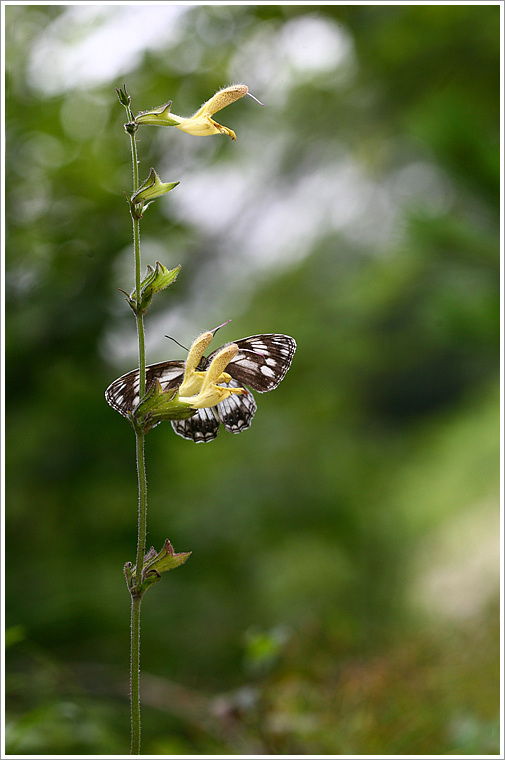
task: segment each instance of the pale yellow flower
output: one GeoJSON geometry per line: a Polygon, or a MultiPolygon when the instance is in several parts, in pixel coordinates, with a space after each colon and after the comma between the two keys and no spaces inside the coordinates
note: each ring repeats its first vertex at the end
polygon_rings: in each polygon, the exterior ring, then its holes
{"type": "Polygon", "coordinates": [[[157,108],[140,113],[134,121],[138,124],[144,124],[158,126],[174,126],[186,133],[195,136],[208,136],[216,134],[226,134],[236,141],[236,136],[233,130],[221,125],[211,118],[215,113],[241,98],[248,93],[248,86],[241,84],[226,87],[219,91],[201,106],[199,110],[191,117],[181,117],[170,112],[171,101],[157,108]]]}
{"type": "Polygon", "coordinates": [[[248,392],[243,388],[229,388],[218,384],[227,383],[231,380],[231,376],[225,372],[225,368],[238,352],[238,346],[233,343],[223,347],[215,356],[207,370],[203,371],[197,369],[203,356],[203,353],[212,339],[213,333],[209,331],[198,337],[191,346],[186,363],[184,378],[178,390],[179,402],[190,405],[192,409],[198,409],[215,406],[219,403],[233,394],[244,394],[248,392]]]}

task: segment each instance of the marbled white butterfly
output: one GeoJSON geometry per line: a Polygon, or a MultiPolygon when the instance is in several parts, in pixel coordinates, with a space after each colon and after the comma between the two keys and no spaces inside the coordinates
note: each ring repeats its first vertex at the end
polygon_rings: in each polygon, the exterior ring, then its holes
{"type": "MultiPolygon", "coordinates": [[[[232,378],[227,387],[249,387],[262,393],[275,389],[284,377],[291,364],[296,348],[296,341],[291,337],[280,334],[264,334],[247,337],[234,342],[240,350],[225,369],[232,378]]],[[[200,409],[189,419],[171,421],[172,427],[178,435],[197,442],[209,442],[217,436],[220,423],[231,433],[239,433],[250,426],[257,407],[253,394],[249,391],[243,395],[232,395],[214,407],[200,409]]],[[[132,370],[114,381],[106,390],[105,396],[109,405],[126,417],[139,404],[139,370],[132,370]]],[[[156,379],[160,382],[163,391],[177,387],[183,381],[184,361],[166,361],[146,367],[146,391],[156,379]]],[[[204,371],[221,348],[201,360],[198,370],[204,371]]]]}

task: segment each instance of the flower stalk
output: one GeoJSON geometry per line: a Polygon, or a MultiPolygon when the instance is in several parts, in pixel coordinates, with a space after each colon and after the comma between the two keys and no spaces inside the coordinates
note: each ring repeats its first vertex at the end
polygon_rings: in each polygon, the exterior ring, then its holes
{"type": "Polygon", "coordinates": [[[237,344],[229,344],[217,352],[207,369],[202,355],[212,339],[213,331],[208,331],[197,338],[190,350],[180,386],[163,389],[156,377],[153,384],[151,371],[149,385],[146,389],[146,367],[144,315],[154,295],[174,282],[181,267],[169,269],[157,261],[155,267],[149,266],[145,279],[141,279],[140,221],[144,212],[151,203],[177,186],[178,182],[163,183],[153,167],[146,181],[140,183],[139,178],[136,133],[140,124],[160,126],[174,126],[190,135],[201,136],[224,134],[236,139],[235,132],[211,119],[213,114],[247,94],[249,89],[244,85],[232,85],[221,90],[206,102],[192,117],[184,118],[170,113],[171,103],[134,117],[131,107],[131,99],[125,87],[116,90],[120,102],[125,109],[128,120],[124,128],[130,138],[133,180],[133,192],[127,195],[133,227],[133,243],[135,278],[135,287],[129,294],[124,291],[128,303],[135,314],[138,344],[138,385],[133,394],[117,389],[117,381],[106,390],[106,398],[111,405],[131,422],[135,433],[138,486],[138,521],[136,564],[126,563],[124,571],[131,598],[130,687],[131,713],[131,754],[140,755],[141,737],[140,691],[140,623],[142,598],[146,590],[161,578],[161,574],[184,563],[191,552],[175,553],[168,539],[158,554],[153,547],[146,553],[147,519],[147,483],[145,459],[145,436],[150,428],[164,420],[185,420],[196,414],[200,409],[215,406],[233,394],[248,394],[244,387],[222,387],[232,381],[225,369],[238,352],[237,344]],[[125,405],[129,397],[131,405],[125,405]]]}
{"type": "MultiPolygon", "coordinates": [[[[131,590],[130,688],[131,712],[131,754],[140,754],[141,719],[140,714],[140,619],[142,595],[141,590],[141,577],[144,560],[147,528],[147,483],[145,461],[145,432],[135,425],[136,447],[136,458],[138,481],[138,523],[136,565],[136,584],[131,590]]],[[[127,112],[128,124],[124,127],[130,136],[133,178],[133,195],[139,190],[139,180],[137,150],[135,134],[137,129],[133,117],[130,98],[125,89],[117,92],[119,99],[127,112]]],[[[140,215],[134,211],[134,203],[130,207],[132,216],[135,277],[135,291],[137,305],[141,300],[140,215]]],[[[138,342],[139,382],[139,392],[141,399],[145,392],[145,335],[142,309],[137,309],[135,313],[138,342]]]]}

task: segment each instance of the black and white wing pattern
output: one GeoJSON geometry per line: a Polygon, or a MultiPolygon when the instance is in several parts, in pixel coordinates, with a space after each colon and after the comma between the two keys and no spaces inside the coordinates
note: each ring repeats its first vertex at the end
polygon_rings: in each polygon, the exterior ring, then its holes
{"type": "MultiPolygon", "coordinates": [[[[105,397],[108,404],[122,415],[127,418],[139,402],[139,372],[137,368],[125,374],[112,383],[105,392],[105,397]]],[[[146,367],[146,390],[150,388],[155,380],[159,381],[164,392],[181,384],[184,373],[184,361],[166,361],[146,367]]]]}
{"type": "MultiPolygon", "coordinates": [[[[249,387],[261,393],[276,389],[290,367],[296,348],[296,341],[289,336],[280,334],[261,334],[233,341],[240,349],[225,370],[232,378],[228,387],[249,387]]],[[[214,407],[197,410],[189,419],[171,421],[172,427],[178,435],[196,442],[209,442],[217,436],[221,423],[227,431],[235,434],[241,432],[250,426],[257,407],[252,392],[241,395],[232,395],[214,407]]],[[[105,392],[107,403],[127,418],[139,402],[139,370],[132,370],[114,381],[105,392]]],[[[146,371],[146,390],[158,379],[163,390],[174,388],[181,384],[184,373],[184,361],[167,361],[147,366],[146,371]]],[[[199,369],[204,371],[221,348],[201,360],[199,369]]]]}
{"type": "MultiPolygon", "coordinates": [[[[276,388],[285,376],[291,364],[296,348],[296,341],[289,336],[280,334],[260,334],[234,341],[240,350],[229,364],[226,370],[239,384],[248,386],[261,393],[267,392],[276,388]]],[[[211,361],[217,350],[208,357],[206,361],[211,361]]]]}
{"type": "Polygon", "coordinates": [[[220,422],[214,413],[214,408],[200,408],[193,416],[185,420],[172,420],[171,423],[174,430],[177,434],[185,438],[192,440],[197,443],[210,441],[217,437],[220,422]]]}
{"type": "MultiPolygon", "coordinates": [[[[199,442],[208,442],[216,437],[218,432],[220,423],[222,423],[227,431],[233,433],[239,433],[250,427],[255,412],[257,408],[252,392],[248,391],[243,395],[232,395],[214,407],[199,409],[190,419],[170,421],[175,432],[183,437],[199,442]]],[[[233,379],[228,383],[222,387],[240,387],[240,383],[233,379]]]]}

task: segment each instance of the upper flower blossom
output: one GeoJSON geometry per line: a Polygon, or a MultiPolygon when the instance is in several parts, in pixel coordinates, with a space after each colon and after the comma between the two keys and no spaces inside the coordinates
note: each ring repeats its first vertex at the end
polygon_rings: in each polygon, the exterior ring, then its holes
{"type": "Polygon", "coordinates": [[[226,134],[236,141],[236,136],[233,130],[221,125],[211,118],[215,113],[241,98],[248,93],[248,87],[242,83],[224,88],[203,104],[197,112],[191,117],[181,117],[170,112],[172,101],[149,111],[141,112],[135,119],[136,124],[145,124],[157,126],[174,126],[187,133],[196,136],[208,136],[216,134],[226,134]]]}

